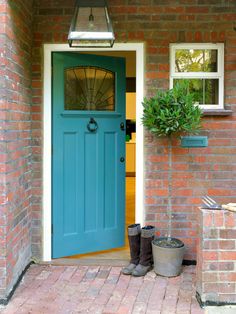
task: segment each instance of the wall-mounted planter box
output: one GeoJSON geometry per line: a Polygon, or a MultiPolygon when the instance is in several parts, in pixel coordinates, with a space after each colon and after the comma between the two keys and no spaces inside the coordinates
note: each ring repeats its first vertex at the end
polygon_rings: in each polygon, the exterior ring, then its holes
{"type": "Polygon", "coordinates": [[[184,147],[207,147],[208,145],[208,137],[206,136],[185,136],[181,137],[181,146],[184,147]]]}

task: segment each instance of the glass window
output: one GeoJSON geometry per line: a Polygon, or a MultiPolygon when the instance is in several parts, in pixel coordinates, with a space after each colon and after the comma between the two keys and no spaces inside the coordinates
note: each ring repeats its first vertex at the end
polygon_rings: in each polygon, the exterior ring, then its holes
{"type": "Polygon", "coordinates": [[[175,72],[217,72],[217,50],[203,49],[202,50],[198,49],[177,49],[175,52],[175,72]]]}
{"type": "Polygon", "coordinates": [[[171,60],[170,69],[170,85],[171,89],[175,85],[177,81],[184,79],[189,81],[189,85],[190,91],[194,94],[195,102],[205,109],[218,109],[223,108],[223,94],[224,78],[224,44],[194,44],[170,44],[170,51],[171,60]]]}
{"type": "MultiPolygon", "coordinates": [[[[194,97],[194,101],[199,105],[205,105],[203,104],[210,105],[216,105],[220,102],[218,97],[219,93],[219,80],[215,79],[186,79],[189,83],[189,88],[191,93],[193,93],[194,97]]],[[[181,79],[174,79],[174,86],[179,80],[181,79]]]]}
{"type": "Polygon", "coordinates": [[[115,77],[114,73],[105,69],[100,68],[91,66],[80,66],[73,68],[65,69],[64,77],[65,83],[65,110],[105,111],[115,111],[115,77]]]}

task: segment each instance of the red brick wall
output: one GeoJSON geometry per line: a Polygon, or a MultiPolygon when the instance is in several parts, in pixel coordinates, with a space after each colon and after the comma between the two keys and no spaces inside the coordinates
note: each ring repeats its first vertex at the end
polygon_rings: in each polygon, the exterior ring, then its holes
{"type": "Polygon", "coordinates": [[[33,184],[32,187],[32,215],[33,219],[32,228],[32,252],[33,256],[41,257],[42,253],[42,114],[43,106],[42,89],[43,81],[42,77],[43,73],[43,43],[66,43],[67,41],[68,30],[73,12],[74,4],[74,0],[70,0],[64,1],[60,0],[56,1],[44,1],[38,0],[34,2],[35,11],[33,32],[32,77],[32,153],[33,184]]]}
{"type": "MultiPolygon", "coordinates": [[[[0,129],[0,296],[4,296],[6,287],[6,236],[7,214],[7,210],[5,204],[6,195],[5,176],[6,149],[6,145],[5,138],[3,129],[0,129]]],[[[5,78],[4,80],[5,68],[4,64],[5,62],[4,54],[5,46],[5,29],[3,26],[6,19],[6,5],[0,0],[0,9],[1,15],[0,19],[1,23],[0,32],[0,56],[4,56],[0,58],[0,93],[1,97],[0,98],[0,105],[3,109],[5,105],[5,93],[6,95],[5,86],[5,78]]],[[[2,109],[0,114],[1,124],[4,123],[5,118],[5,114],[2,109]]]]}
{"type": "Polygon", "coordinates": [[[1,123],[0,136],[0,246],[0,298],[4,298],[8,293],[29,261],[31,256],[31,242],[30,238],[31,214],[30,200],[31,196],[31,83],[32,10],[32,1],[25,0],[13,1],[5,1],[0,0],[0,7],[0,87],[0,103],[1,107],[0,116],[1,123]]]}
{"type": "Polygon", "coordinates": [[[197,271],[197,292],[198,292],[202,302],[207,303],[211,302],[218,303],[236,303],[236,288],[235,284],[236,276],[235,262],[236,256],[236,213],[227,211],[207,210],[198,210],[199,238],[197,248],[198,248],[197,271]]]}
{"type": "MultiPolygon", "coordinates": [[[[145,90],[147,95],[153,94],[157,89],[168,88],[169,84],[169,44],[179,42],[225,42],[225,105],[230,105],[234,113],[232,117],[222,117],[212,116],[204,118],[205,134],[209,136],[209,147],[205,148],[186,149],[180,148],[177,140],[174,145],[173,186],[173,236],[183,239],[188,249],[185,258],[191,260],[196,259],[196,241],[197,233],[196,212],[202,195],[207,194],[217,198],[221,202],[236,201],[236,188],[235,179],[236,167],[235,163],[236,119],[235,113],[236,96],[235,81],[236,73],[236,33],[233,29],[236,16],[236,2],[232,0],[223,1],[219,0],[114,0],[109,1],[113,24],[116,34],[117,42],[145,42],[145,90]]],[[[33,66],[33,141],[34,195],[33,214],[35,219],[33,244],[34,254],[39,254],[41,245],[41,180],[42,104],[42,44],[47,43],[66,43],[69,26],[72,16],[74,1],[36,0],[35,5],[33,66]]],[[[155,224],[158,230],[158,234],[165,235],[167,224],[167,153],[165,140],[157,140],[146,133],[145,138],[145,218],[147,223],[155,224]]]]}

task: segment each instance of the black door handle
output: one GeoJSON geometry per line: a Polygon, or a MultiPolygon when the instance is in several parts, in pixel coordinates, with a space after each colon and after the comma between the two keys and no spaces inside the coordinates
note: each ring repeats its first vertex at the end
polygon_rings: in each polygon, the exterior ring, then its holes
{"type": "Polygon", "coordinates": [[[94,133],[97,131],[98,127],[98,125],[94,118],[91,117],[89,123],[87,124],[87,128],[89,132],[94,133]]]}

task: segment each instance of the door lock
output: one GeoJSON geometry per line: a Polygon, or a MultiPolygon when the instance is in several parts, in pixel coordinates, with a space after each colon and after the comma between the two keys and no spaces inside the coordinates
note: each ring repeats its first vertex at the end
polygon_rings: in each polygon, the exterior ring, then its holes
{"type": "Polygon", "coordinates": [[[120,159],[121,160],[119,161],[123,163],[125,160],[124,156],[123,158],[122,156],[120,159]]]}
{"type": "Polygon", "coordinates": [[[123,122],[121,122],[120,124],[120,128],[123,132],[125,130],[125,126],[123,122]]]}

